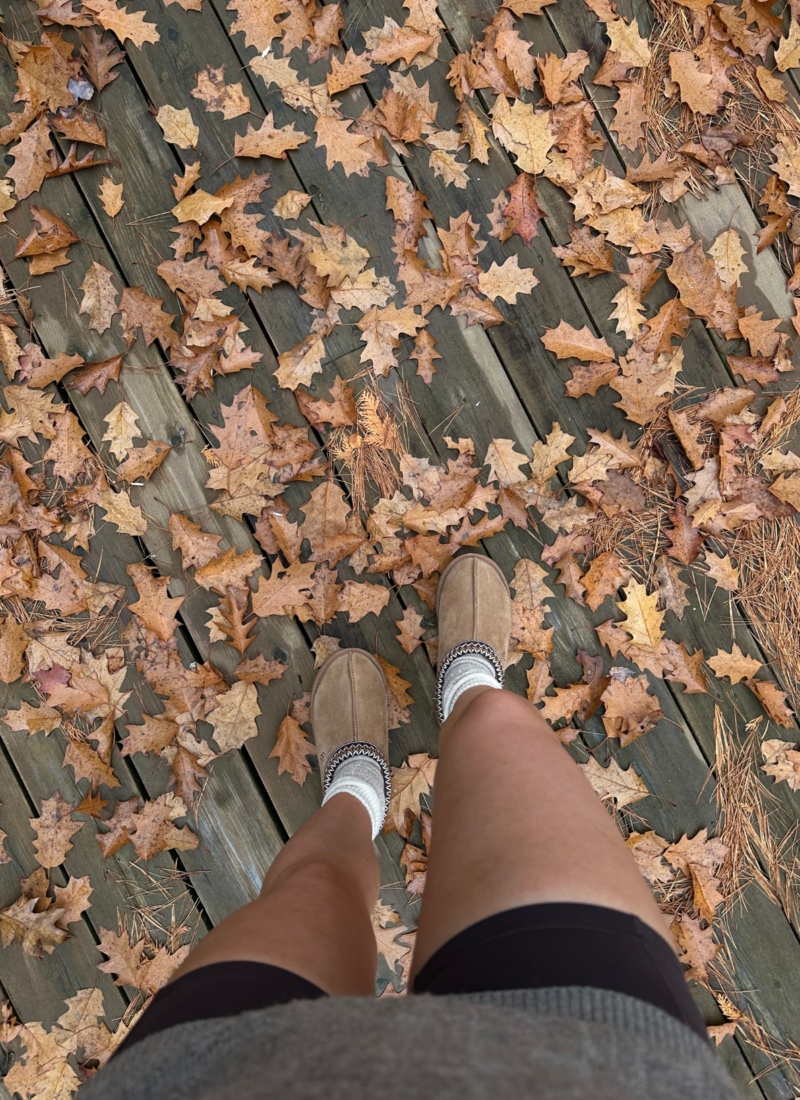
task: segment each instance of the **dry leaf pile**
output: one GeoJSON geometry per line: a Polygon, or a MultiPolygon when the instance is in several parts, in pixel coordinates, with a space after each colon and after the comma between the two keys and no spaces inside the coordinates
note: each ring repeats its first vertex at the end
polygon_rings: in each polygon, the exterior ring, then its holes
{"type": "MultiPolygon", "coordinates": [[[[142,861],[199,847],[196,811],[216,759],[246,746],[287,663],[248,654],[262,620],[282,615],[317,628],[316,664],[338,647],[334,624],[383,615],[395,589],[406,605],[391,627],[405,653],[437,649],[429,628],[438,575],[461,548],[481,546],[500,531],[534,533],[543,550],[514,569],[511,662],[526,669],[529,698],[576,750],[590,721],[614,750],[604,762],[584,751],[580,766],[602,799],[621,812],[650,794],[642,777],[613,754],[652,731],[664,716],[652,683],[677,682],[685,693],[709,693],[711,678],[748,688],[771,724],[792,731],[789,738],[764,736],[748,766],[763,780],[800,788],[794,707],[800,700],[793,626],[800,618],[795,515],[800,508],[800,456],[792,449],[800,399],[788,393],[793,337],[785,322],[743,303],[754,252],[733,225],[704,241],[666,208],[686,195],[741,181],[760,203],[756,255],[771,247],[784,265],[789,294],[800,291],[800,125],[784,73],[800,65],[800,8],[776,15],[767,4],[656,0],[657,27],[650,39],[609,0],[585,0],[604,28],[608,51],[591,80],[589,53],[536,54],[534,19],[551,0],[510,0],[485,16],[469,48],[452,59],[446,76],[458,108],[456,130],[443,126],[425,74],[448,30],[432,0],[405,0],[406,20],[362,28],[362,51],[340,45],[346,19],[339,3],[231,0],[233,28],[256,53],[248,66],[314,133],[255,116],[250,97],[225,66],[198,68],[189,107],[152,110],[165,142],[185,151],[197,148],[205,111],[240,121],[230,153],[240,167],[236,179],[212,191],[215,166],[193,162],[174,181],[173,254],[156,271],[180,305],[179,316],[90,256],[77,306],[91,333],[121,332],[116,355],[98,362],[65,352],[46,357],[27,295],[2,291],[0,353],[7,377],[0,417],[0,673],[10,736],[44,738],[59,728],[68,741],[63,763],[85,794],[74,804],[55,790],[32,820],[38,869],[0,913],[1,942],[35,957],[53,954],[91,904],[88,875],[50,889],[47,870],[61,867],[86,819],[99,821],[97,867],[123,848],[142,861]],[[564,396],[586,405],[606,386],[627,422],[625,431],[591,429],[582,454],[567,418],[529,448],[500,434],[483,450],[453,429],[444,466],[414,455],[409,435],[415,412],[396,378],[411,369],[430,387],[437,372],[459,369],[440,355],[428,326],[434,309],[486,330],[503,324],[539,281],[517,254],[489,263],[478,217],[485,213],[493,240],[530,246],[548,224],[536,191],[541,176],[564,191],[574,212],[568,241],[552,250],[580,287],[599,274],[618,278],[609,315],[617,342],[562,320],[540,335],[552,358],[571,367],[564,396]],[[149,531],[138,490],[152,478],[168,478],[174,441],[149,439],[125,390],[127,358],[135,342],[159,346],[186,401],[212,393],[218,376],[240,374],[242,385],[221,410],[205,455],[210,511],[248,525],[263,553],[230,547],[197,516],[173,513],[163,537],[180,556],[190,595],[170,595],[170,581],[142,561],[126,567],[136,597],[86,571],[83,562],[101,523],[135,539],[149,531]],[[304,215],[316,197],[295,189],[271,198],[268,163],[312,147],[331,173],[374,178],[393,222],[394,272],[381,275],[357,230],[304,215]],[[263,355],[250,347],[241,314],[221,298],[228,287],[259,296],[287,283],[312,312],[308,333],[279,354],[274,385],[294,394],[304,424],[282,423],[251,378],[263,355]],[[707,655],[672,636],[703,593],[749,608],[765,651],[793,693],[782,690],[759,658],[732,647],[707,655]],[[580,679],[557,687],[550,669],[553,601],[563,594],[597,616],[597,635],[613,663],[579,649],[580,679]],[[187,669],[179,653],[181,606],[200,588],[213,596],[208,635],[238,655],[234,674],[223,675],[210,658],[187,669]],[[684,382],[684,341],[692,325],[705,327],[742,384],[709,392],[684,382]],[[113,752],[163,761],[164,791],[153,799],[117,798],[113,752]],[[315,394],[333,332],[348,326],[357,335],[363,374],[315,394]],[[517,175],[484,212],[467,208],[468,185],[490,158],[507,154],[517,175]],[[445,220],[393,165],[422,162],[466,207],[445,220]],[[116,394],[99,450],[89,441],[68,397],[116,394]],[[617,96],[609,126],[628,162],[625,176],[613,172],[600,106],[609,89],[617,96]],[[379,72],[382,89],[357,118],[347,113],[347,92],[379,72]],[[791,597],[774,607],[781,571],[766,574],[778,546],[792,566],[791,597]],[[287,225],[284,233],[262,228],[265,206],[287,225]]],[[[2,35],[19,88],[0,136],[11,166],[0,186],[0,221],[50,179],[104,165],[97,193],[108,218],[125,219],[125,170],[108,151],[101,92],[119,76],[125,45],[152,50],[160,40],[158,25],[110,0],[41,4],[25,38],[2,35]]],[[[706,983],[719,948],[717,909],[731,896],[742,833],[665,840],[650,830],[629,835],[631,851],[668,911],[689,975],[706,983]]],[[[101,993],[80,989],[51,1029],[3,1015],[1,1038],[20,1052],[6,1083],[30,1099],[69,1094],[120,1040],[105,1029],[101,993]]],[[[408,894],[424,892],[435,759],[420,752],[395,769],[386,831],[399,833],[408,894]]],[[[189,946],[124,921],[100,932],[101,970],[145,998],[162,986],[189,946]]],[[[36,282],[79,260],[76,229],[34,201],[15,252],[36,282]]],[[[307,696],[285,714],[272,752],[280,773],[302,786],[311,770],[307,696]]],[[[372,918],[397,993],[408,974],[411,930],[382,902],[372,918]]],[[[402,670],[384,661],[393,730],[411,722],[413,699],[402,670]]],[[[190,19],[202,0],[178,0],[190,19]]]]}

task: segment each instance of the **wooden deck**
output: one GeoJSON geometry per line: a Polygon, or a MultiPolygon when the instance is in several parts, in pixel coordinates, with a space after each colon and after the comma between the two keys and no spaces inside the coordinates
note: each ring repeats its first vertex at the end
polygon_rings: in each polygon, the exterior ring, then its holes
{"type": "MultiPolygon", "coordinates": [[[[608,387],[576,401],[563,396],[569,370],[543,347],[541,333],[563,319],[577,328],[587,325],[619,351],[621,339],[608,319],[619,282],[613,275],[575,281],[552,251],[566,242],[573,214],[565,193],[540,177],[539,201],[547,216],[529,249],[516,238],[508,246],[539,278],[538,288],[505,311],[510,322],[486,331],[436,311],[429,325],[442,358],[430,386],[408,369],[403,376],[418,422],[412,450],[442,464],[450,457],[443,435],[471,436],[481,456],[494,436],[514,439],[526,453],[558,422],[585,447],[588,429],[630,430],[608,387]]],[[[158,298],[167,291],[154,266],[172,256],[172,178],[183,169],[182,151],[165,143],[151,108],[197,106],[190,96],[198,68],[225,65],[228,81],[241,79],[255,109],[275,112],[275,123],[312,132],[315,118],[290,109],[246,67],[254,52],[228,33],[233,17],[224,0],[205,0],[199,13],[151,1],[147,11],[162,36],[158,48],[129,49],[117,79],[102,92],[103,121],[119,166],[110,173],[124,183],[125,207],[113,222],[98,201],[96,170],[48,180],[32,201],[63,218],[121,286],[139,286],[158,298]]],[[[290,669],[270,687],[256,739],[214,764],[197,825],[202,847],[180,854],[204,927],[212,926],[255,895],[274,855],[321,801],[316,769],[302,788],[279,770],[271,749],[291,699],[309,690],[314,676],[314,624],[276,616],[258,621],[258,640],[246,655],[282,659],[290,669]]],[[[182,439],[159,474],[132,493],[149,522],[141,540],[101,526],[82,565],[90,577],[131,587],[125,565],[146,560],[171,580],[170,595],[190,594],[179,612],[181,653],[186,664],[209,657],[207,610],[216,600],[185,580],[166,530],[171,513],[185,513],[241,552],[251,548],[262,554],[251,527],[207,509],[205,447],[233,396],[250,380],[250,372],[217,378],[215,390],[185,401],[159,346],[136,342],[125,363],[124,393],[149,439],[182,439]]],[[[623,766],[632,762],[653,795],[641,810],[646,825],[670,840],[716,826],[717,814],[709,769],[714,760],[714,701],[734,701],[743,723],[763,714],[752,692],[715,681],[712,694],[687,694],[675,682],[653,681],[665,718],[657,732],[618,752],[623,766]]],[[[70,939],[44,960],[31,959],[15,946],[0,952],[0,989],[22,1021],[54,1022],[75,990],[100,985],[110,1021],[123,1016],[129,993],[97,970],[99,928],[113,928],[129,899],[124,880],[136,880],[125,848],[102,865],[89,820],[52,881],[91,874],[92,905],[70,939]]],[[[800,945],[797,928],[760,892],[751,888],[733,916],[735,981],[768,1031],[778,1039],[800,1041],[800,945]]],[[[264,194],[264,228],[282,229],[270,207],[289,188],[310,193],[314,201],[301,217],[344,226],[368,250],[379,275],[393,275],[392,224],[380,171],[363,178],[329,170],[311,141],[281,160],[269,160],[271,191],[264,194]]],[[[0,906],[18,897],[19,876],[36,869],[29,819],[56,789],[73,801],[84,796],[63,764],[65,741],[61,734],[28,738],[0,723],[0,819],[14,863],[0,866],[0,906]]],[[[341,614],[325,630],[344,644],[375,649],[412,683],[411,723],[391,733],[391,764],[398,766],[411,752],[437,753],[433,671],[423,646],[408,659],[389,624],[411,603],[410,589],[393,590],[378,633],[373,619],[351,625],[341,614]]],[[[260,295],[225,294],[248,329],[246,343],[263,356],[251,378],[282,422],[306,424],[292,393],[275,385],[276,357],[308,335],[311,314],[285,282],[260,295]]],[[[90,331],[78,308],[84,261],[32,282],[30,290],[38,338],[51,357],[67,350],[97,361],[120,352],[118,336],[90,331]]],[[[419,155],[387,169],[424,192],[440,226],[467,208],[485,225],[493,198],[516,177],[512,162],[497,145],[463,192],[444,185],[419,155]]],[[[588,50],[593,73],[604,53],[600,25],[581,0],[560,0],[522,25],[537,54],[588,50]]],[[[551,663],[557,685],[577,680],[576,648],[603,653],[593,626],[607,617],[567,599],[551,571],[550,624],[556,627],[551,663]]],[[[670,636],[708,654],[737,642],[745,653],[762,653],[736,603],[717,596],[706,613],[696,606],[671,623],[670,636]]],[[[678,217],[708,240],[732,223],[749,243],[759,223],[744,191],[729,185],[703,204],[687,197],[677,204],[678,217]]],[[[250,171],[251,163],[231,160],[236,122],[207,111],[186,164],[200,158],[209,191],[250,171]]],[[[758,256],[750,249],[750,271],[739,299],[782,318],[793,315],[784,273],[771,248],[758,256]]],[[[788,1100],[794,1092],[778,1070],[752,1082],[768,1062],[748,1044],[726,1040],[719,1049],[746,1097],[788,1100]]],[[[693,322],[685,346],[685,382],[710,390],[736,384],[719,352],[721,345],[700,322],[693,322]]],[[[377,840],[385,898],[413,928],[417,905],[403,889],[402,839],[393,833],[377,840]]],[[[158,796],[165,790],[165,765],[141,754],[122,758],[116,748],[113,764],[123,786],[114,796],[158,796]]],[[[342,325],[325,341],[329,360],[316,388],[325,393],[337,373],[348,380],[362,373],[356,329],[342,325]]],[[[446,61],[469,45],[483,4],[441,0],[439,10],[448,30],[438,55],[446,61]]],[[[104,395],[70,390],[68,400],[97,449],[122,390],[112,383],[104,395]]],[[[541,542],[510,523],[481,547],[510,577],[519,558],[540,559],[541,542]]],[[[0,253],[13,286],[24,292],[30,281],[25,262],[12,260],[17,238],[30,230],[26,202],[9,213],[0,253]]],[[[361,46],[361,30],[390,16],[403,23],[400,0],[373,0],[367,9],[348,12],[344,44],[361,46]]],[[[442,126],[453,127],[457,105],[446,82],[445,63],[425,69],[442,126]]],[[[342,97],[353,117],[380,98],[383,69],[342,97]]],[[[22,22],[22,0],[0,0],[6,35],[24,38],[36,21],[22,22]]],[[[605,163],[621,176],[630,154],[611,135],[605,163]]],[[[16,89],[13,65],[0,58],[3,103],[10,106],[16,89]]],[[[781,786],[774,791],[792,817],[800,818],[800,797],[781,786]]],[[[619,7],[647,28],[653,13],[639,0],[619,7]]],[[[233,672],[236,654],[217,644],[212,660],[224,672],[233,672]]],[[[697,991],[709,1023],[723,1019],[710,995],[697,991]]],[[[673,290],[662,278],[647,303],[660,307],[673,290]]],[[[149,702],[133,694],[118,732],[149,702]]],[[[295,482],[285,496],[293,506],[305,499],[309,487],[295,482]]],[[[598,118],[609,126],[608,96],[597,95],[598,118]]],[[[523,666],[510,671],[511,686],[525,692],[523,666]]],[[[174,866],[173,852],[150,861],[155,870],[174,866]]],[[[503,248],[491,237],[485,254],[502,262],[503,248]]],[[[164,308],[178,315],[181,303],[167,292],[164,308]]],[[[356,576],[347,564],[339,566],[340,580],[356,576]]],[[[797,741],[797,728],[779,734],[797,741]]]]}

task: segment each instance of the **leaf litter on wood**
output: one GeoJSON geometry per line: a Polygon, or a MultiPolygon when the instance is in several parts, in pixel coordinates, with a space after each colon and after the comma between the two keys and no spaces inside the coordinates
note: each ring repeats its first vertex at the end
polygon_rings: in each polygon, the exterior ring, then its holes
{"type": "MultiPolygon", "coordinates": [[[[428,632],[437,577],[456,553],[505,532],[537,538],[515,570],[511,661],[600,796],[630,829],[650,792],[625,745],[668,735],[653,685],[663,679],[692,694],[744,691],[762,716],[739,741],[716,708],[721,835],[665,840],[650,830],[629,832],[629,846],[667,911],[689,975],[707,983],[719,963],[719,918],[762,853],[777,877],[771,889],[788,913],[796,884],[764,810],[745,823],[733,811],[738,791],[800,790],[796,708],[800,703],[798,534],[800,459],[794,449],[800,406],[791,348],[800,327],[745,302],[757,257],[770,248],[792,295],[800,291],[800,125],[784,74],[800,64],[797,24],[743,2],[741,9],[656,1],[653,35],[603,0],[586,0],[608,43],[593,80],[590,55],[537,53],[535,17],[548,0],[508,0],[449,62],[447,105],[430,96],[445,26],[430,0],[407,2],[405,21],[362,28],[363,47],[345,49],[346,17],[339,4],[294,8],[241,2],[229,33],[255,53],[249,66],[296,119],[262,112],[226,67],[199,66],[185,100],[152,108],[164,141],[196,157],[207,113],[234,122],[229,150],[239,173],[214,191],[213,166],[195,159],[174,181],[173,229],[172,255],[160,256],[147,288],[163,283],[164,297],[130,285],[92,253],[80,287],[82,324],[114,341],[115,355],[92,359],[38,343],[37,312],[12,293],[0,303],[0,353],[7,375],[0,421],[2,500],[0,677],[10,688],[5,719],[14,736],[44,738],[59,725],[68,739],[64,763],[81,787],[79,805],[52,791],[33,820],[40,868],[61,867],[87,814],[99,821],[97,862],[130,843],[140,858],[199,845],[197,804],[214,785],[214,761],[268,735],[282,782],[304,784],[315,760],[302,705],[262,733],[288,665],[261,652],[261,629],[275,615],[315,627],[317,661],[338,647],[338,622],[396,623],[388,633],[411,658],[428,632]],[[548,247],[546,187],[560,189],[572,222],[552,252],[576,282],[608,279],[607,328],[570,314],[549,319],[538,334],[547,367],[588,417],[607,393],[624,423],[578,443],[568,416],[531,447],[497,433],[480,445],[452,430],[442,464],[416,453],[421,433],[413,386],[436,388],[459,367],[437,351],[442,323],[487,329],[509,323],[539,285],[532,249],[548,247]],[[183,440],[153,434],[130,386],[134,347],[157,344],[186,400],[211,397],[220,376],[241,375],[201,442],[210,512],[254,531],[261,554],[232,547],[202,515],[171,512],[166,539],[182,561],[179,576],[131,561],[125,590],[82,567],[102,524],[141,538],[153,521],[140,490],[178,476],[183,440]],[[394,271],[383,270],[360,226],[321,221],[316,194],[289,188],[269,200],[270,172],[297,151],[343,177],[373,181],[393,228],[394,271]],[[309,328],[280,352],[271,390],[293,394],[301,416],[283,423],[252,373],[267,368],[233,300],[274,289],[299,297],[309,328]],[[667,209],[682,197],[740,185],[763,224],[752,242],[732,223],[704,241],[667,209]],[[558,685],[551,669],[553,599],[569,599],[594,613],[600,657],[577,654],[584,676],[558,685]],[[710,610],[742,608],[755,637],[743,651],[741,634],[707,655],[679,638],[684,618],[710,610]],[[683,379],[691,323],[710,331],[745,386],[693,386],[683,379]],[[134,762],[141,752],[162,761],[163,790],[150,800],[117,798],[113,746],[134,762]],[[209,596],[205,660],[185,668],[176,637],[188,589],[209,596]],[[453,217],[390,166],[399,157],[416,159],[464,209],[453,217]],[[61,382],[68,397],[111,397],[98,439],[53,389],[61,382]],[[509,173],[489,210],[476,207],[468,185],[500,156],[509,173]],[[379,71],[389,76],[381,97],[354,118],[340,97],[379,71]],[[328,350],[348,331],[359,354],[358,370],[341,375],[328,350]],[[132,715],[127,669],[161,701],[132,715]],[[604,110],[628,168],[623,176],[597,123],[604,110]],[[261,202],[275,213],[270,230],[251,211],[261,202]],[[317,68],[301,80],[295,48],[317,68]]],[[[0,209],[19,237],[14,253],[45,286],[78,257],[79,232],[35,200],[43,182],[96,164],[79,143],[114,146],[115,118],[94,118],[130,47],[168,54],[157,24],[109,0],[86,0],[80,12],[65,4],[39,7],[36,43],[6,39],[20,90],[2,133],[11,158],[0,209]],[[85,86],[92,94],[85,111],[72,92],[85,86]],[[53,28],[76,27],[76,46],[53,28]]],[[[18,900],[0,912],[2,944],[50,956],[92,901],[88,875],[50,893],[23,879],[18,900]]],[[[402,834],[407,890],[422,893],[432,823],[424,801],[432,785],[436,758],[413,753],[394,773],[388,828],[402,834]]],[[[102,969],[149,997],[186,952],[179,933],[152,942],[140,921],[101,933],[102,969]]],[[[409,968],[408,930],[385,905],[372,920],[397,993],[409,968]]],[[[414,684],[384,658],[393,730],[413,722],[414,684]]],[[[108,219],[125,219],[124,164],[96,189],[108,219]]],[[[54,1027],[68,1034],[78,1008],[98,1019],[104,1006],[80,989],[54,1027]]],[[[104,1060],[130,1020],[112,1037],[97,1023],[82,1058],[104,1060]]],[[[16,1072],[23,1092],[37,1071],[34,1040],[16,1072]]],[[[769,1046],[731,1000],[725,1018],[769,1046]]],[[[5,1011],[2,1035],[25,1038],[26,1027],[5,1011]]],[[[191,19],[202,0],[178,0],[191,19]]]]}

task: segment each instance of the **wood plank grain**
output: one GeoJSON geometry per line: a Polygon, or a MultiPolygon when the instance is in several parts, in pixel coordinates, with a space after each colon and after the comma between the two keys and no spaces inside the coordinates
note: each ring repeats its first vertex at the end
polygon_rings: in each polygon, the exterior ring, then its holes
{"type": "MultiPolygon", "coordinates": [[[[79,989],[97,987],[102,990],[108,1023],[112,1028],[125,1011],[127,1000],[111,976],[96,970],[103,957],[97,949],[91,925],[86,919],[71,924],[68,929],[70,938],[39,959],[27,955],[16,942],[1,950],[0,961],[4,987],[20,1019],[24,1021],[42,1021],[47,1027],[65,1011],[64,1001],[79,989]]],[[[38,865],[33,844],[35,835],[28,821],[39,813],[27,797],[10,764],[4,748],[0,745],[0,789],[2,793],[0,823],[8,835],[4,846],[14,861],[0,866],[0,906],[10,905],[20,896],[19,879],[32,873],[38,865]]],[[[85,874],[82,850],[88,846],[82,838],[85,827],[73,837],[74,850],[68,867],[73,874],[85,874]]],[[[62,868],[56,868],[51,875],[51,882],[62,887],[68,881],[62,868]]],[[[99,887],[96,861],[92,868],[92,885],[99,887]]],[[[93,835],[86,835],[90,844],[96,846],[93,835]]],[[[64,795],[69,798],[68,782],[64,795]]]]}

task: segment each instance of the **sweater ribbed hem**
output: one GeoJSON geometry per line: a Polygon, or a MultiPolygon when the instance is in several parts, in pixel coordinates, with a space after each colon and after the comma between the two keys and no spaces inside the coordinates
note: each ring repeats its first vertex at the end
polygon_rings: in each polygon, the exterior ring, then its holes
{"type": "Polygon", "coordinates": [[[496,991],[453,995],[453,999],[520,1010],[536,1015],[567,1018],[605,1024],[691,1051],[704,1046],[703,1040],[686,1024],[657,1007],[641,1000],[618,992],[588,987],[558,987],[496,991]]]}

